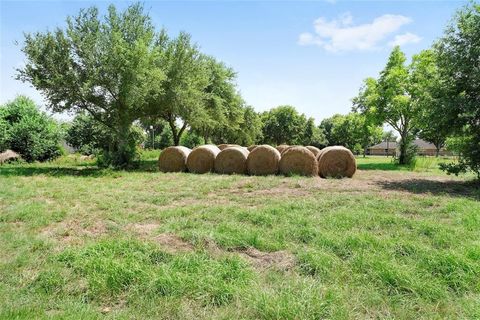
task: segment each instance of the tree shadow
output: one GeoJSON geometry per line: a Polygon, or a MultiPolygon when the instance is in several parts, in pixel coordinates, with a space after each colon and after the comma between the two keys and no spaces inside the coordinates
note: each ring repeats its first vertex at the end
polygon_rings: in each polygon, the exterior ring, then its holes
{"type": "Polygon", "coordinates": [[[58,176],[67,176],[90,177],[98,177],[104,175],[104,170],[94,167],[56,167],[29,166],[21,165],[23,166],[16,166],[0,167],[0,176],[8,177],[15,176],[34,176],[39,175],[58,176]]]}
{"type": "Polygon", "coordinates": [[[154,172],[158,171],[156,160],[143,160],[138,162],[136,167],[127,169],[120,170],[104,168],[100,168],[96,166],[88,166],[84,165],[68,166],[34,165],[36,164],[28,165],[23,164],[21,165],[12,165],[0,166],[0,177],[23,176],[30,176],[45,175],[58,177],[65,176],[88,177],[96,177],[107,176],[113,173],[125,171],[128,172],[154,172]]]}
{"type": "Polygon", "coordinates": [[[377,184],[383,188],[389,190],[404,191],[416,194],[446,195],[450,196],[468,198],[479,201],[480,199],[480,181],[470,180],[472,181],[443,181],[423,179],[406,179],[408,180],[394,181],[378,181],[377,184]]]}
{"type": "Polygon", "coordinates": [[[360,170],[375,170],[394,171],[405,170],[406,166],[399,165],[392,163],[365,163],[361,164],[357,164],[357,168],[360,170]]]}

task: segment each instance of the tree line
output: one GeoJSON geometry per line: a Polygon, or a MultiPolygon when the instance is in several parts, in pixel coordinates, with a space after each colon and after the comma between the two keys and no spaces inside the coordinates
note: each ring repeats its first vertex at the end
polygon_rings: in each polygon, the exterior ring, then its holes
{"type": "MultiPolygon", "coordinates": [[[[112,5],[103,17],[95,7],[83,9],[75,17],[68,17],[66,27],[47,32],[39,32],[26,35],[23,50],[27,59],[26,66],[18,71],[18,79],[29,82],[44,95],[48,103],[47,107],[54,112],[73,112],[76,116],[72,123],[65,127],[65,137],[73,145],[87,152],[100,152],[105,163],[118,167],[130,166],[136,159],[138,145],[142,140],[146,147],[162,147],[181,144],[191,146],[201,143],[233,143],[248,145],[261,143],[313,145],[319,147],[330,145],[343,145],[358,153],[364,153],[367,147],[383,140],[391,141],[395,135],[381,130],[385,124],[391,126],[399,137],[399,164],[409,163],[414,155],[413,139],[420,137],[434,144],[438,150],[447,144],[461,155],[459,164],[444,166],[445,170],[456,173],[468,170],[480,173],[479,68],[480,6],[473,3],[460,9],[442,36],[431,48],[413,56],[409,64],[399,46],[393,49],[384,68],[376,78],[367,78],[356,97],[352,99],[352,112],[346,115],[336,115],[323,120],[318,127],[313,119],[297,112],[293,106],[280,106],[260,114],[244,102],[236,85],[236,72],[213,57],[204,54],[186,32],[170,38],[165,29],[157,30],[140,3],[131,5],[121,13],[112,5]],[[146,139],[145,133],[155,133],[156,139],[146,139]]],[[[0,142],[6,139],[8,123],[5,119],[0,121],[0,131],[5,133],[0,142]]]]}

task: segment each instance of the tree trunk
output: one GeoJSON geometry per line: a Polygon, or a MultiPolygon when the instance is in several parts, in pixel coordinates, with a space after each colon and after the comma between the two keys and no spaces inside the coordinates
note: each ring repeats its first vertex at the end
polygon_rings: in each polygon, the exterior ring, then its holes
{"type": "Polygon", "coordinates": [[[170,126],[173,138],[174,145],[176,146],[180,145],[179,144],[180,137],[177,131],[177,128],[175,122],[172,117],[169,117],[169,126],[170,126]]]}
{"type": "Polygon", "coordinates": [[[407,154],[408,144],[406,135],[401,135],[400,144],[400,149],[399,164],[407,164],[407,154]]]}
{"type": "Polygon", "coordinates": [[[178,146],[181,138],[187,126],[187,124],[185,121],[184,123],[180,129],[178,133],[177,141],[176,145],[178,146]]]}
{"type": "Polygon", "coordinates": [[[129,137],[131,129],[131,124],[127,123],[122,123],[124,124],[119,125],[116,136],[115,146],[111,150],[111,163],[114,167],[121,168],[125,168],[129,167],[133,164],[134,156],[134,150],[135,146],[129,141],[129,137]]]}

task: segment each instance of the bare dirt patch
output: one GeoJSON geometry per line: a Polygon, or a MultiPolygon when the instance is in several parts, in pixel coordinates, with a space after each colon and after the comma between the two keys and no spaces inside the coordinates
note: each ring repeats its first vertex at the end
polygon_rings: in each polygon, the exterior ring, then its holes
{"type": "Polygon", "coordinates": [[[254,248],[248,248],[239,252],[239,254],[254,266],[255,268],[262,269],[274,268],[285,271],[292,269],[295,265],[295,259],[293,255],[287,251],[265,252],[260,251],[254,248]]]}
{"type": "Polygon", "coordinates": [[[40,234],[49,238],[55,239],[56,241],[65,242],[70,244],[82,242],[82,238],[85,237],[96,238],[102,236],[108,232],[106,224],[102,221],[96,221],[90,224],[85,224],[80,221],[76,219],[72,219],[48,225],[41,230],[40,234]]]}
{"type": "Polygon", "coordinates": [[[174,234],[170,233],[164,233],[152,238],[157,243],[164,249],[168,252],[172,253],[183,252],[189,252],[194,250],[194,247],[190,243],[186,242],[179,237],[174,234]]]}
{"type": "Polygon", "coordinates": [[[136,233],[141,236],[148,236],[152,234],[155,230],[159,228],[160,225],[157,223],[136,223],[132,225],[130,225],[126,228],[132,230],[136,233]]]}

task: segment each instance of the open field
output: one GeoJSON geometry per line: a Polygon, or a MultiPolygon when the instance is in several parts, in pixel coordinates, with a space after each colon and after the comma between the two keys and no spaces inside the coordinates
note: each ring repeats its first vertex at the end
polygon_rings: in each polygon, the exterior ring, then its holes
{"type": "Polygon", "coordinates": [[[450,177],[440,172],[427,160],[412,170],[391,166],[390,159],[378,157],[359,159],[359,170],[353,179],[343,180],[278,176],[262,177],[180,174],[162,174],[155,171],[156,153],[150,153],[139,170],[127,172],[96,169],[91,163],[66,158],[47,164],[3,165],[0,171],[0,318],[81,318],[232,319],[315,319],[398,318],[402,319],[463,318],[480,318],[480,188],[467,177],[450,177]]]}

